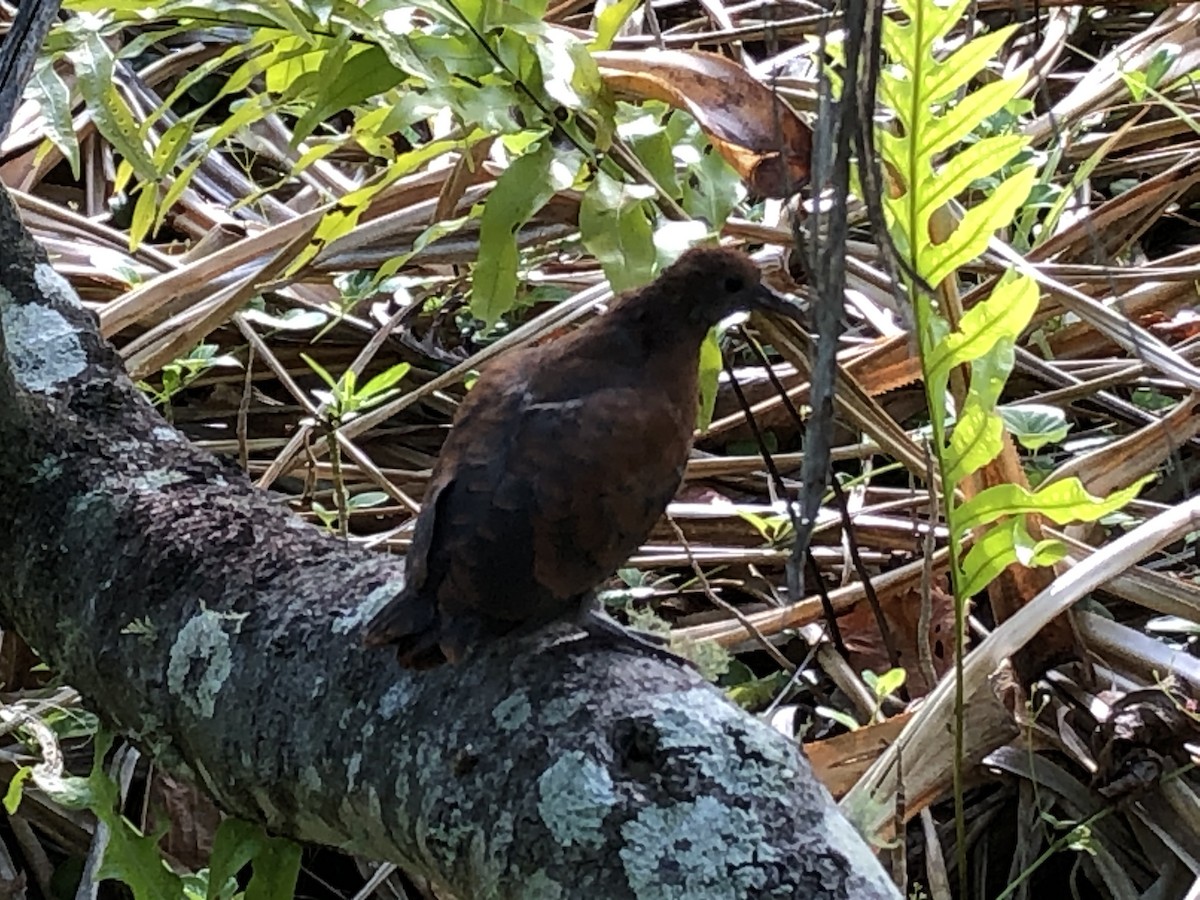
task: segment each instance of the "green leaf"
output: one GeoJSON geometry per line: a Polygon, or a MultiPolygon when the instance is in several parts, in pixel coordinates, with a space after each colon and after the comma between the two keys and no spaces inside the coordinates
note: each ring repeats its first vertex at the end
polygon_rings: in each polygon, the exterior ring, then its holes
{"type": "Polygon", "coordinates": [[[217,900],[221,889],[229,880],[236,878],[237,874],[261,851],[266,841],[266,836],[259,826],[234,818],[227,818],[221,822],[214,838],[209,867],[208,900],[217,900]]]}
{"type": "Polygon", "coordinates": [[[1052,565],[1065,557],[1067,547],[1057,540],[1033,541],[1025,526],[1024,517],[1015,517],[994,525],[976,540],[964,558],[960,581],[962,596],[968,598],[980,592],[1009,565],[1018,562],[1030,568],[1052,565]]]}
{"type": "Polygon", "coordinates": [[[406,74],[392,65],[383,49],[375,45],[354,53],[335,67],[322,64],[319,76],[330,76],[330,82],[321,86],[313,104],[297,122],[292,139],[293,147],[306,139],[319,124],[335,114],[350,108],[375,95],[384,93],[406,79],[406,74]]]}
{"type": "Polygon", "coordinates": [[[198,156],[176,175],[159,204],[159,210],[155,225],[160,227],[167,213],[188,187],[192,178],[204,160],[203,156],[198,156]]]}
{"type": "Polygon", "coordinates": [[[559,30],[540,27],[537,35],[530,35],[532,45],[540,64],[544,90],[551,99],[569,109],[582,109],[590,106],[601,85],[599,72],[584,43],[572,35],[559,30]]]}
{"type": "Polygon", "coordinates": [[[194,134],[194,127],[198,117],[195,112],[178,120],[164,131],[154,150],[153,159],[160,176],[165,176],[174,170],[180,157],[189,144],[194,134]]]}
{"type": "Polygon", "coordinates": [[[617,0],[607,6],[596,15],[596,34],[589,47],[592,51],[601,51],[610,49],[619,31],[639,4],[640,0],[617,0]]]}
{"type": "Polygon", "coordinates": [[[138,193],[138,198],[134,207],[129,232],[129,244],[131,250],[136,250],[148,233],[155,220],[155,211],[158,198],[158,185],[157,181],[142,183],[138,193]]]}
{"type": "Polygon", "coordinates": [[[682,206],[690,217],[706,222],[710,231],[719,231],[738,202],[743,191],[741,178],[725,160],[710,147],[706,146],[700,157],[699,164],[690,168],[691,177],[683,181],[682,206]]]}
{"type": "Polygon", "coordinates": [[[712,328],[701,345],[699,371],[700,403],[697,426],[700,431],[705,431],[711,423],[717,397],[719,376],[722,369],[722,358],[717,328],[712,328]]]}
{"type": "Polygon", "coordinates": [[[858,731],[862,726],[849,714],[836,709],[824,706],[815,706],[814,713],[829,719],[842,725],[850,731],[858,731]]]}
{"type": "Polygon", "coordinates": [[[921,200],[921,211],[925,214],[931,214],[959,195],[973,182],[998,171],[1018,154],[1029,141],[1023,134],[995,136],[981,139],[950,158],[943,166],[930,186],[931,190],[923,194],[921,200]]]}
{"type": "Polygon", "coordinates": [[[1163,77],[1170,68],[1177,55],[1166,49],[1160,49],[1151,59],[1148,63],[1145,72],[1139,70],[1127,71],[1118,70],[1118,74],[1125,83],[1134,102],[1139,103],[1143,100],[1148,91],[1152,91],[1158,87],[1163,77]]]}
{"type": "MultiPolygon", "coordinates": [[[[68,162],[74,179],[80,178],[80,154],[78,140],[73,127],[70,91],[54,67],[53,60],[42,56],[35,68],[34,74],[26,93],[38,102],[45,126],[45,135],[51,145],[57,148],[68,162]]],[[[38,163],[44,155],[44,151],[40,149],[36,159],[38,163]]]]}
{"type": "Polygon", "coordinates": [[[678,201],[682,195],[678,182],[672,142],[663,126],[655,115],[643,115],[634,121],[619,127],[618,132],[646,168],[658,186],[678,201]]]}
{"type": "Polygon", "coordinates": [[[1097,498],[1087,492],[1078,478],[1063,479],[1032,492],[1017,484],[997,485],[986,489],[955,509],[953,525],[961,534],[1002,517],[1031,513],[1040,514],[1060,525],[1072,522],[1092,522],[1119,509],[1135,498],[1143,486],[1156,476],[1148,475],[1124,490],[1117,491],[1103,498],[1097,498]]]}
{"type": "Polygon", "coordinates": [[[398,382],[404,378],[411,368],[409,363],[399,363],[380,373],[371,378],[356,394],[357,398],[361,401],[366,401],[393,388],[398,382]]]}
{"type": "Polygon", "coordinates": [[[353,230],[363,214],[377,195],[400,178],[419,168],[438,156],[462,147],[463,141],[446,139],[431,142],[399,156],[390,163],[386,172],[366,185],[347,194],[340,199],[336,208],[325,215],[312,240],[289,267],[286,274],[291,275],[303,268],[323,247],[353,230]]]}
{"type": "MultiPolygon", "coordinates": [[[[143,135],[149,134],[152,127],[167,113],[176,109],[180,100],[207,78],[230,65],[234,60],[252,51],[256,42],[252,41],[250,45],[239,43],[229,47],[226,51],[192,68],[177,81],[168,95],[142,122],[141,130],[143,135]]],[[[189,133],[201,116],[208,111],[216,101],[215,97],[183,118],[190,121],[187,129],[189,133]]]]}
{"type": "Polygon", "coordinates": [[[951,368],[981,358],[1002,340],[1015,341],[1028,325],[1037,309],[1040,294],[1036,282],[1026,276],[1003,279],[987,298],[964,313],[958,330],[944,337],[935,347],[927,362],[930,384],[945,385],[951,368]]]}
{"type": "Polygon", "coordinates": [[[155,180],[157,172],[151,157],[143,142],[140,132],[132,113],[115,84],[115,61],[101,31],[93,31],[69,55],[77,75],[77,83],[98,130],[143,180],[155,180]]]}
{"type": "Polygon", "coordinates": [[[864,670],[861,674],[864,681],[871,690],[876,699],[880,700],[896,692],[906,682],[907,674],[905,669],[896,667],[878,675],[870,670],[864,670]]]}
{"type": "Polygon", "coordinates": [[[1002,46],[1012,36],[1018,25],[1008,25],[973,39],[939,62],[926,75],[921,92],[930,104],[942,103],[952,97],[958,90],[971,82],[997,55],[1002,46]]]}
{"type": "Polygon", "coordinates": [[[744,709],[751,710],[764,708],[786,687],[789,679],[785,671],[776,671],[762,677],[757,677],[750,673],[742,680],[725,688],[726,693],[730,700],[744,709]]]}
{"type": "Polygon", "coordinates": [[[300,847],[287,839],[268,837],[260,826],[232,818],[222,822],[215,836],[210,865],[208,900],[218,900],[220,889],[249,863],[252,867],[252,874],[245,895],[246,900],[291,900],[294,894],[300,861],[300,847]]]}
{"type": "Polygon", "coordinates": [[[1071,426],[1062,409],[1048,405],[1031,403],[1012,405],[998,409],[1008,431],[1027,449],[1036,451],[1048,444],[1060,442],[1066,438],[1071,426]]]}
{"type": "Polygon", "coordinates": [[[1003,424],[1000,419],[982,408],[973,394],[965,404],[955,423],[950,439],[947,457],[947,467],[944,477],[948,483],[956,484],[997,457],[1002,449],[1003,424]]]}
{"type": "Polygon", "coordinates": [[[1023,526],[1014,531],[1014,543],[1017,561],[1023,565],[1030,568],[1050,566],[1064,559],[1068,554],[1068,548],[1063,542],[1056,539],[1047,539],[1035,541],[1023,526]]]}
{"type": "Polygon", "coordinates": [[[183,884],[179,876],[169,869],[158,847],[158,843],[169,827],[166,822],[154,833],[144,836],[124,818],[111,809],[106,813],[100,810],[94,810],[110,829],[109,842],[101,865],[96,873],[97,879],[116,879],[127,885],[137,900],[161,900],[183,895],[183,884]]]}
{"type": "Polygon", "coordinates": [[[10,816],[17,812],[23,793],[23,786],[32,774],[34,769],[30,766],[21,766],[13,776],[4,797],[3,806],[10,816]]]}
{"type": "Polygon", "coordinates": [[[551,172],[555,158],[555,152],[550,140],[542,140],[535,148],[513,161],[497,181],[486,202],[480,224],[480,250],[472,281],[470,312],[490,326],[513,307],[516,293],[519,256],[517,232],[554,194],[558,186],[554,183],[551,172]]]}
{"type": "Polygon", "coordinates": [[[962,598],[969,598],[980,592],[1005,569],[1016,560],[1013,533],[1014,529],[1023,527],[1020,519],[1015,518],[995,525],[977,538],[963,559],[959,588],[962,598]]]}
{"type": "Polygon", "coordinates": [[[375,283],[380,283],[393,276],[415,256],[428,246],[445,237],[455,233],[475,217],[469,214],[456,218],[437,222],[422,231],[414,241],[411,250],[388,260],[376,270],[375,283]]]}
{"type": "Polygon", "coordinates": [[[300,353],[301,359],[329,386],[331,390],[337,391],[339,388],[339,383],[321,364],[311,357],[304,353],[300,353]]]}
{"type": "Polygon", "coordinates": [[[655,275],[657,254],[654,242],[653,225],[647,200],[654,195],[653,189],[640,185],[627,185],[599,171],[582,198],[579,213],[579,224],[582,241],[590,253],[600,262],[614,291],[619,293],[649,283],[655,275]]]}
{"type": "Polygon", "coordinates": [[[1016,76],[989,83],[966,95],[963,99],[940,116],[933,117],[919,131],[919,151],[922,156],[932,159],[937,154],[949,148],[972,132],[984,119],[1000,110],[1013,98],[1024,83],[1024,76],[1016,76]]]}
{"type": "MultiPolygon", "coordinates": [[[[205,146],[206,150],[213,150],[237,131],[266,117],[274,108],[268,97],[260,96],[237,102],[232,105],[231,112],[218,127],[212,130],[206,137],[205,146]]],[[[177,175],[159,206],[156,227],[160,226],[174,203],[187,187],[193,175],[203,160],[203,155],[198,155],[196,159],[177,175]]]]}
{"type": "Polygon", "coordinates": [[[144,836],[118,812],[119,792],[117,785],[104,769],[104,760],[112,741],[111,735],[100,731],[95,737],[92,770],[87,778],[63,777],[35,768],[32,775],[35,785],[55,801],[72,809],[90,809],[95,816],[109,828],[109,839],[103,860],[96,873],[97,879],[115,879],[126,883],[136,900],[158,900],[183,896],[182,880],[166,866],[157,846],[167,826],[154,834],[144,836]]]}
{"type": "Polygon", "coordinates": [[[253,861],[251,878],[247,886],[245,900],[293,900],[301,862],[301,848],[297,843],[281,838],[268,838],[262,851],[253,861]]]}
{"type": "Polygon", "coordinates": [[[376,507],[387,502],[389,498],[388,494],[382,491],[364,491],[350,497],[347,503],[347,507],[352,510],[376,507]]]}
{"type": "Polygon", "coordinates": [[[1033,167],[1026,167],[1007,179],[986,199],[966,212],[947,240],[940,244],[927,244],[920,263],[931,284],[937,284],[962,265],[977,257],[986,247],[995,232],[1009,224],[1018,208],[1025,202],[1036,180],[1037,172],[1033,167]]]}

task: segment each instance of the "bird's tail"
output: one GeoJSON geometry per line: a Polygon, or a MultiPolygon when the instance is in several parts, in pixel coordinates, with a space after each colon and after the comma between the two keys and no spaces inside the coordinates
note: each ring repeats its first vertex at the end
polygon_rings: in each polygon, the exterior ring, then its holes
{"type": "Polygon", "coordinates": [[[436,602],[418,595],[406,596],[401,594],[382,609],[367,626],[364,642],[369,647],[393,646],[401,665],[407,668],[422,670],[434,668],[447,662],[458,663],[477,639],[481,624],[471,617],[447,619],[439,613],[436,602]]]}
{"type": "Polygon", "coordinates": [[[440,624],[435,600],[416,595],[407,595],[402,593],[380,610],[367,626],[363,642],[370,647],[394,646],[402,665],[411,668],[431,668],[446,661],[440,649],[440,624]]]}

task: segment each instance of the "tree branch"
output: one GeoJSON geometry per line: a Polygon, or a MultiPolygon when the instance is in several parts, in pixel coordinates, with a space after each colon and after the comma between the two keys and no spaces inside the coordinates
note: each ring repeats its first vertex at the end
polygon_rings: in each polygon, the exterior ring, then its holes
{"type": "Polygon", "coordinates": [[[0,472],[7,495],[0,507],[0,612],[107,722],[167,766],[199,782],[228,811],[286,835],[396,862],[458,896],[481,898],[898,898],[866,846],[843,819],[792,741],[728,703],[716,689],[676,666],[576,643],[569,629],[496,644],[458,666],[415,675],[400,669],[389,652],[364,650],[360,627],[402,584],[402,562],[334,539],[300,521],[269,495],[254,490],[238,469],[194,447],[161,419],[124,374],[118,355],[98,335],[95,322],[23,227],[11,199],[0,189],[0,472]]]}

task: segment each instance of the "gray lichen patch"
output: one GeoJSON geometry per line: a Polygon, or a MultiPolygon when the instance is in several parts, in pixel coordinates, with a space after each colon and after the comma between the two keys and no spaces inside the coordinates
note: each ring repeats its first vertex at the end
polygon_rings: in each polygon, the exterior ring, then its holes
{"type": "Polygon", "coordinates": [[[68,281],[48,264],[40,263],[34,266],[34,282],[45,298],[62,305],[71,306],[81,306],[80,302],[77,294],[68,281]]]}
{"type": "Polygon", "coordinates": [[[346,766],[347,792],[352,791],[356,786],[358,776],[362,763],[362,752],[355,752],[348,758],[346,766]]]}
{"type": "Polygon", "coordinates": [[[414,687],[410,680],[406,679],[390,686],[380,697],[378,707],[379,715],[385,719],[393,719],[409,701],[414,692],[414,687]]]}
{"type": "Polygon", "coordinates": [[[711,797],[700,797],[696,800],[663,807],[649,807],[621,827],[625,843],[620,855],[629,884],[635,895],[675,900],[732,900],[736,898],[765,896],[763,855],[772,853],[760,820],[750,813],[711,797]]]}
{"type": "Polygon", "coordinates": [[[403,580],[394,579],[386,582],[373,590],[351,611],[332,620],[332,630],[338,634],[347,634],[365,626],[384,605],[389,600],[397,595],[403,587],[403,580]]]}
{"type": "MultiPolygon", "coordinates": [[[[138,491],[154,492],[162,490],[163,488],[188,482],[189,478],[187,474],[174,469],[145,470],[138,476],[122,483],[138,491]]],[[[136,445],[130,444],[131,449],[136,445]]]]}
{"type": "Polygon", "coordinates": [[[299,781],[300,787],[314,794],[320,794],[322,791],[323,781],[321,776],[315,766],[309,765],[301,770],[299,781]]]}
{"type": "Polygon", "coordinates": [[[561,884],[554,880],[542,870],[539,869],[530,876],[520,890],[518,897],[522,900],[563,900],[566,896],[564,889],[561,884]]]}
{"type": "Polygon", "coordinates": [[[167,673],[167,685],[170,692],[178,696],[191,712],[203,718],[212,718],[216,699],[232,670],[232,657],[231,642],[225,627],[230,624],[234,633],[239,632],[244,615],[226,615],[207,609],[203,609],[182,627],[170,651],[167,673]]]}
{"type": "Polygon", "coordinates": [[[74,327],[58,312],[48,307],[39,305],[15,305],[5,291],[7,302],[0,303],[0,318],[4,329],[11,371],[16,382],[28,391],[43,393],[82,373],[87,366],[87,357],[74,327]]]}
{"type": "Polygon", "coordinates": [[[532,709],[528,696],[525,691],[518,691],[500,701],[493,710],[492,715],[493,720],[497,727],[506,732],[513,732],[525,726],[532,714],[532,709]]]}
{"type": "Polygon", "coordinates": [[[612,779],[607,769],[588,757],[581,751],[573,751],[556,760],[538,780],[538,809],[543,823],[561,846],[601,847],[604,842],[602,827],[604,820],[616,802],[612,779]]]}
{"type": "Polygon", "coordinates": [[[174,428],[164,425],[153,427],[151,433],[154,438],[160,441],[168,443],[185,443],[184,439],[174,428]]]}
{"type": "Polygon", "coordinates": [[[698,687],[684,691],[656,696],[649,703],[654,709],[660,744],[663,748],[686,752],[701,773],[730,794],[757,793],[787,790],[797,772],[798,758],[769,726],[734,717],[722,698],[715,696],[710,688],[698,687]],[[704,734],[703,742],[697,742],[696,734],[704,734]]]}

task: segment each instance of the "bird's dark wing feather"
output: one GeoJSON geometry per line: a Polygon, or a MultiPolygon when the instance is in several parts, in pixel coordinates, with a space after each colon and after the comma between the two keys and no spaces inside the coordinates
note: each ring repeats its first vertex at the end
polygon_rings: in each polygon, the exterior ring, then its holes
{"type": "Polygon", "coordinates": [[[678,487],[689,446],[695,405],[682,403],[654,385],[603,387],[592,384],[578,396],[551,395],[520,377],[520,365],[485,373],[465,400],[439,457],[409,555],[412,581],[371,626],[378,642],[398,643],[412,654],[436,644],[447,658],[455,659],[480,638],[575,615],[580,600],[607,577],[643,542],[678,487]]]}
{"type": "Polygon", "coordinates": [[[403,664],[421,667],[420,658],[433,666],[445,660],[437,647],[446,642],[449,630],[461,638],[452,642],[465,648],[467,624],[446,616],[439,598],[460,593],[468,608],[483,606],[477,590],[464,574],[471,570],[480,534],[496,530],[487,515],[489,485],[497,480],[505,462],[506,433],[518,419],[521,393],[513,378],[501,370],[496,377],[481,379],[463,402],[456,421],[435,463],[407,557],[406,583],[402,591],[380,611],[368,626],[366,640],[369,645],[394,644],[403,664]]]}
{"type": "Polygon", "coordinates": [[[651,386],[601,389],[588,396],[586,417],[565,408],[562,414],[544,412],[527,427],[532,441],[548,447],[532,468],[524,456],[515,465],[535,485],[536,513],[534,519],[535,579],[554,596],[576,596],[595,587],[617,569],[644,542],[678,488],[689,448],[694,411],[671,401],[665,394],[651,386]],[[553,449],[560,440],[587,449],[577,458],[553,449]]]}

